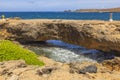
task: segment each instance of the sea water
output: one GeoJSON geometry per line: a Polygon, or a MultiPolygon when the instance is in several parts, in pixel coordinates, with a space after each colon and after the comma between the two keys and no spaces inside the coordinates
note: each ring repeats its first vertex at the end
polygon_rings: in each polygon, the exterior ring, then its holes
{"type": "Polygon", "coordinates": [[[87,49],[83,47],[71,44],[66,43],[62,41],[56,40],[50,40],[46,41],[47,42],[40,44],[42,43],[37,42],[39,43],[34,43],[34,42],[29,44],[28,48],[36,53],[40,55],[44,53],[46,54],[45,56],[50,58],[56,61],[68,63],[75,62],[89,61],[90,62],[100,62],[107,59],[111,59],[114,58],[114,55],[107,53],[102,52],[94,49],[87,49]]]}
{"type": "MultiPolygon", "coordinates": [[[[8,18],[13,17],[19,17],[23,19],[66,19],[81,20],[109,20],[109,17],[110,13],[108,12],[98,13],[100,12],[0,12],[0,15],[4,15],[8,18]]],[[[113,20],[120,20],[120,13],[118,12],[114,13],[113,14],[113,20]]]]}

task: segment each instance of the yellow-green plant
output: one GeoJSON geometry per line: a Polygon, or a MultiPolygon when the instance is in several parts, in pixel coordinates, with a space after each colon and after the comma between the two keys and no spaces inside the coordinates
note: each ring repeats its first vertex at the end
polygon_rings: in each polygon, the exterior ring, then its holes
{"type": "Polygon", "coordinates": [[[19,59],[25,60],[26,63],[30,65],[37,65],[42,66],[45,64],[43,62],[38,59],[36,54],[33,52],[29,50],[25,49],[18,45],[10,41],[6,40],[2,40],[1,42],[0,40],[0,61],[16,60],[21,60],[19,59]]]}

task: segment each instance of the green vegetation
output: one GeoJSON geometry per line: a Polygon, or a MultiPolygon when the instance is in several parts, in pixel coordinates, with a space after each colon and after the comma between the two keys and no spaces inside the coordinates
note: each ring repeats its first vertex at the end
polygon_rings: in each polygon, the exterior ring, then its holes
{"type": "Polygon", "coordinates": [[[23,48],[18,45],[13,43],[13,42],[7,40],[4,40],[0,41],[0,61],[16,60],[20,60],[21,59],[25,60],[26,63],[30,65],[37,65],[42,66],[45,64],[43,62],[38,59],[37,60],[37,55],[33,52],[23,48]]]}

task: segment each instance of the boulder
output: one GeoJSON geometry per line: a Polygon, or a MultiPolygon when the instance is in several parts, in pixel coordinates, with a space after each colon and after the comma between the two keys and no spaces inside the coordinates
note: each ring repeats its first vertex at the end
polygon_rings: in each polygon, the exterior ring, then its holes
{"type": "Polygon", "coordinates": [[[92,63],[90,64],[88,62],[84,62],[84,63],[72,63],[70,64],[70,73],[86,74],[86,73],[97,73],[97,66],[92,63]],[[86,63],[86,64],[85,64],[86,63]]]}
{"type": "Polygon", "coordinates": [[[37,72],[38,75],[49,74],[54,70],[58,69],[54,67],[44,67],[46,68],[38,69],[37,72]]]}

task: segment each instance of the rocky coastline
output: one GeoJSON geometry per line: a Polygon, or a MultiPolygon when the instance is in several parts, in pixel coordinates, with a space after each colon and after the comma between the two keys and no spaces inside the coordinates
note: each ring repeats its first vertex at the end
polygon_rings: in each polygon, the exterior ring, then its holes
{"type": "Polygon", "coordinates": [[[10,36],[6,36],[7,39],[21,41],[21,42],[32,41],[38,41],[55,40],[61,40],[68,43],[79,45],[85,47],[89,49],[95,49],[107,52],[113,52],[118,55],[120,54],[120,21],[115,21],[111,22],[107,21],[100,21],[90,20],[92,21],[86,20],[50,20],[39,20],[41,19],[36,20],[32,19],[34,20],[11,20],[7,21],[3,24],[1,24],[1,28],[3,26],[6,31],[6,33],[10,36]]]}
{"type": "MultiPolygon", "coordinates": [[[[106,21],[94,21],[68,20],[9,20],[5,21],[0,21],[0,40],[4,40],[5,39],[13,41],[25,42],[32,41],[43,41],[51,39],[61,40],[70,43],[84,46],[85,47],[91,49],[96,49],[101,50],[106,52],[110,52],[113,51],[115,55],[115,53],[120,54],[120,48],[119,50],[120,44],[119,39],[120,39],[119,35],[120,35],[119,31],[120,23],[119,21],[110,22],[106,21]]],[[[119,56],[109,60],[104,60],[104,61],[100,63],[94,62],[90,62],[70,63],[65,63],[57,62],[53,60],[43,56],[39,56],[38,59],[44,62],[46,66],[39,67],[41,66],[30,65],[26,64],[24,60],[13,60],[0,62],[0,80],[120,80],[120,58],[119,56]]]]}
{"type": "Polygon", "coordinates": [[[119,7],[117,8],[112,8],[100,9],[83,9],[71,10],[66,10],[63,12],[120,12],[120,8],[119,7]]]}
{"type": "Polygon", "coordinates": [[[0,63],[0,80],[57,80],[70,80],[74,79],[78,80],[82,79],[83,80],[100,80],[104,79],[111,80],[120,80],[119,75],[120,77],[120,63],[119,65],[120,58],[116,58],[110,61],[111,60],[107,60],[100,64],[98,63],[91,63],[87,62],[77,63],[68,63],[70,64],[64,63],[56,62],[52,60],[45,57],[40,57],[40,61],[42,59],[45,63],[46,65],[42,67],[34,66],[27,65],[23,60],[9,61],[6,62],[6,61],[0,63]],[[112,63],[115,64],[114,67],[108,63],[112,63]]]}

